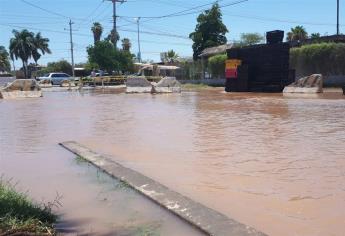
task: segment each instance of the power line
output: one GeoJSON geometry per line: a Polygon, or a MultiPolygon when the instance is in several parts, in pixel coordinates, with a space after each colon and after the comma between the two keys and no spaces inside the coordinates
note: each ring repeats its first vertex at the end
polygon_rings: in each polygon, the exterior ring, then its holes
{"type": "MultiPolygon", "coordinates": [[[[151,19],[159,19],[166,18],[183,16],[198,13],[204,11],[204,9],[193,11],[194,10],[202,8],[204,8],[207,6],[214,4],[214,2],[210,3],[209,3],[197,6],[181,11],[173,13],[167,15],[157,16],[139,16],[140,18],[151,19]]],[[[243,3],[248,1],[250,0],[239,0],[237,1],[219,6],[219,8],[223,8],[226,7],[243,3]]],[[[133,18],[137,18],[138,16],[137,17],[131,16],[120,16],[122,17],[133,18]]],[[[219,0],[216,2],[220,2],[225,0],[219,0]]]]}
{"type": "Polygon", "coordinates": [[[91,20],[87,21],[88,18],[91,18],[92,14],[93,16],[101,6],[103,3],[104,2],[100,2],[98,6],[97,4],[97,6],[88,16],[83,19],[83,20],[79,25],[78,29],[80,29],[81,25],[84,25],[91,22],[91,20]]]}
{"type": "Polygon", "coordinates": [[[24,3],[33,7],[41,10],[51,14],[65,18],[69,18],[68,19],[71,17],[66,16],[56,12],[49,10],[46,9],[36,5],[25,0],[20,0],[24,3]]]}
{"type": "Polygon", "coordinates": [[[245,15],[234,13],[228,12],[224,12],[223,10],[223,15],[248,19],[252,19],[262,21],[278,22],[283,23],[298,24],[307,25],[326,26],[334,26],[334,24],[330,23],[312,22],[305,22],[297,21],[286,19],[280,19],[263,17],[259,16],[249,15],[245,15]]]}

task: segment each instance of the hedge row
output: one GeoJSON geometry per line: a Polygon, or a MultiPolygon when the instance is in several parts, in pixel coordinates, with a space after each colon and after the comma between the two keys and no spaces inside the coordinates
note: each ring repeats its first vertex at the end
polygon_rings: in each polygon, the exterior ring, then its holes
{"type": "Polygon", "coordinates": [[[324,75],[345,75],[345,43],[319,43],[317,44],[306,45],[299,48],[292,48],[290,52],[290,68],[296,69],[296,75],[300,76],[312,74],[316,73],[320,73],[324,75]]]}

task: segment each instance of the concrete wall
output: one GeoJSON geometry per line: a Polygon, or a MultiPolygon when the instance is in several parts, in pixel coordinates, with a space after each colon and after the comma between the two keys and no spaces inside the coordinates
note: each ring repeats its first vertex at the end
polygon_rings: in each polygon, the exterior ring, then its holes
{"type": "Polygon", "coordinates": [[[185,84],[203,84],[211,86],[215,86],[224,87],[225,85],[225,79],[202,79],[198,80],[178,80],[180,83],[185,84]]]}
{"type": "MultiPolygon", "coordinates": [[[[185,84],[189,83],[190,84],[205,84],[211,86],[215,86],[224,87],[225,85],[225,79],[202,79],[198,80],[179,80],[180,83],[185,84]]],[[[324,86],[327,87],[341,87],[345,85],[345,75],[342,75],[338,76],[325,76],[324,82],[324,86]]],[[[297,79],[301,78],[299,77],[295,78],[297,79]]]]}

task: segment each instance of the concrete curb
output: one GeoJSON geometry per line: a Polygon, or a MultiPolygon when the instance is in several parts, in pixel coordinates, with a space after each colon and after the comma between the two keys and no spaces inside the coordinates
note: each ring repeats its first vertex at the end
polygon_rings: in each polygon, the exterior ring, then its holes
{"type": "Polygon", "coordinates": [[[264,236],[266,235],[250,227],[233,220],[218,212],[192,200],[178,193],[173,191],[159,183],[137,172],[122,166],[114,161],[101,155],[74,141],[60,143],[60,145],[77,155],[83,158],[95,166],[99,168],[113,177],[125,183],[146,197],[192,225],[208,235],[221,236],[264,236]]]}

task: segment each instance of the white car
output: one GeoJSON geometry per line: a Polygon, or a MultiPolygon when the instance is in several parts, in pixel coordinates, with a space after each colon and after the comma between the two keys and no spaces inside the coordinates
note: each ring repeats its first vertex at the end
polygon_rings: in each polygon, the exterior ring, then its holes
{"type": "Polygon", "coordinates": [[[73,78],[69,75],[65,73],[50,73],[45,75],[42,77],[37,78],[41,81],[42,80],[51,80],[52,84],[55,85],[61,85],[62,81],[67,80],[73,81],[73,78]]]}

